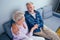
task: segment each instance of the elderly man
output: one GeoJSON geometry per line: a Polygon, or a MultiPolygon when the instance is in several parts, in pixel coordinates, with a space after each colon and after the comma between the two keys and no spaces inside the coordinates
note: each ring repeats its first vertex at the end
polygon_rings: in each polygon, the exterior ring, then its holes
{"type": "MultiPolygon", "coordinates": [[[[30,3],[26,3],[26,6],[28,11],[25,11],[25,19],[28,26],[29,32],[33,26],[36,25],[39,27],[33,31],[35,32],[32,34],[36,35],[41,36],[48,39],[53,40],[60,40],[56,33],[49,29],[45,26],[44,25],[44,24],[39,12],[35,10],[34,11],[34,6],[32,2],[28,2],[30,3]]],[[[17,26],[13,24],[12,26],[14,31],[14,26],[15,27],[17,26]]],[[[15,29],[17,32],[18,30],[15,29]]],[[[15,31],[15,33],[16,33],[16,32],[15,31]]]]}

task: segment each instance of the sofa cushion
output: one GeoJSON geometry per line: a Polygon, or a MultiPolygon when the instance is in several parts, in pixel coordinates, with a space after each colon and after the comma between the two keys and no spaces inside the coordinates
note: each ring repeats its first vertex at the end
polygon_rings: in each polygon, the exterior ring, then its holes
{"type": "Polygon", "coordinates": [[[5,31],[7,35],[11,38],[13,38],[11,31],[11,27],[13,22],[13,20],[9,20],[9,21],[3,24],[4,31],[5,31]]]}
{"type": "Polygon", "coordinates": [[[42,14],[44,18],[48,18],[52,16],[53,11],[52,10],[52,6],[50,5],[43,7],[43,14],[42,14]]]}
{"type": "Polygon", "coordinates": [[[40,14],[43,19],[43,14],[42,16],[43,12],[43,8],[40,8],[36,10],[40,13],[40,14]]]}

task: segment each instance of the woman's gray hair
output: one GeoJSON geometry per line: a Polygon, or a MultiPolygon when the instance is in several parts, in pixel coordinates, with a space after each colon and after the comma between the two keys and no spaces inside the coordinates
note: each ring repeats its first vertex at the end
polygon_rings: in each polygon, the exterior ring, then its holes
{"type": "Polygon", "coordinates": [[[17,22],[19,20],[23,17],[24,17],[24,13],[20,11],[16,11],[13,15],[12,20],[13,18],[13,21],[17,22]]]}

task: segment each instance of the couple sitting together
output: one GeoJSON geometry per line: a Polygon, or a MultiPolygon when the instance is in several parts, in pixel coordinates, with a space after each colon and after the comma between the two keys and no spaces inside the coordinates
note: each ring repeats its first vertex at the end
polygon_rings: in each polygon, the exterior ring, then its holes
{"type": "Polygon", "coordinates": [[[34,10],[34,6],[32,2],[26,3],[26,6],[28,11],[25,11],[25,14],[23,12],[17,11],[14,13],[14,15],[13,15],[13,21],[14,21],[14,24],[12,24],[11,31],[13,36],[13,40],[38,40],[39,39],[40,40],[41,39],[41,40],[45,40],[44,38],[50,39],[49,40],[60,40],[56,33],[51,30],[45,26],[45,27],[42,19],[39,12],[38,11],[34,10]],[[39,38],[38,36],[40,36],[39,38]],[[37,35],[39,35],[37,36],[37,35]],[[36,36],[36,37],[35,36],[36,36]],[[35,39],[34,39],[35,38],[35,39]]]}

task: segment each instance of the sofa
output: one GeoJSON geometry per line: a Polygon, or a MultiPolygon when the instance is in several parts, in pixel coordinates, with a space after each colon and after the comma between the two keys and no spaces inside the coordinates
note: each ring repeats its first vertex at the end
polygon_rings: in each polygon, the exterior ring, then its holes
{"type": "MultiPolygon", "coordinates": [[[[14,21],[12,20],[10,20],[6,22],[3,24],[3,27],[5,32],[0,35],[0,40],[12,40],[13,38],[11,31],[12,21],[14,24],[14,21]]],[[[37,37],[38,36],[39,38],[36,39],[33,37],[35,40],[38,40],[40,38],[40,40],[44,40],[42,39],[44,38],[40,37],[37,35],[33,35],[37,37]]],[[[45,38],[45,39],[49,40],[46,38],[45,38]]]]}
{"type": "Polygon", "coordinates": [[[58,12],[53,11],[52,6],[50,5],[48,5],[42,8],[39,8],[38,10],[40,13],[43,19],[45,25],[49,28],[56,32],[56,31],[60,25],[60,14],[56,13],[58,12]],[[53,24],[53,25],[52,26],[52,24],[53,24]]]}
{"type": "MultiPolygon", "coordinates": [[[[40,8],[36,10],[39,11],[43,19],[45,25],[47,25],[50,28],[52,27],[52,30],[56,31],[56,30],[58,27],[56,27],[56,26],[59,26],[60,23],[58,22],[59,20],[56,20],[60,18],[57,18],[57,17],[53,16],[52,6],[50,6],[48,5],[48,7],[46,6],[42,8],[40,8]],[[53,28],[51,23],[51,21],[52,23],[55,24],[55,27],[56,29],[54,29],[54,27],[53,28]],[[54,23],[57,22],[57,24],[54,23]],[[53,22],[52,21],[53,21],[53,22]]],[[[11,29],[10,29],[12,24],[12,21],[14,23],[13,20],[10,20],[6,22],[3,24],[4,33],[3,33],[0,35],[0,40],[12,40],[13,36],[12,36],[11,29]]],[[[46,40],[50,40],[45,38],[46,40]]],[[[54,25],[53,25],[54,26],[54,25]]]]}

